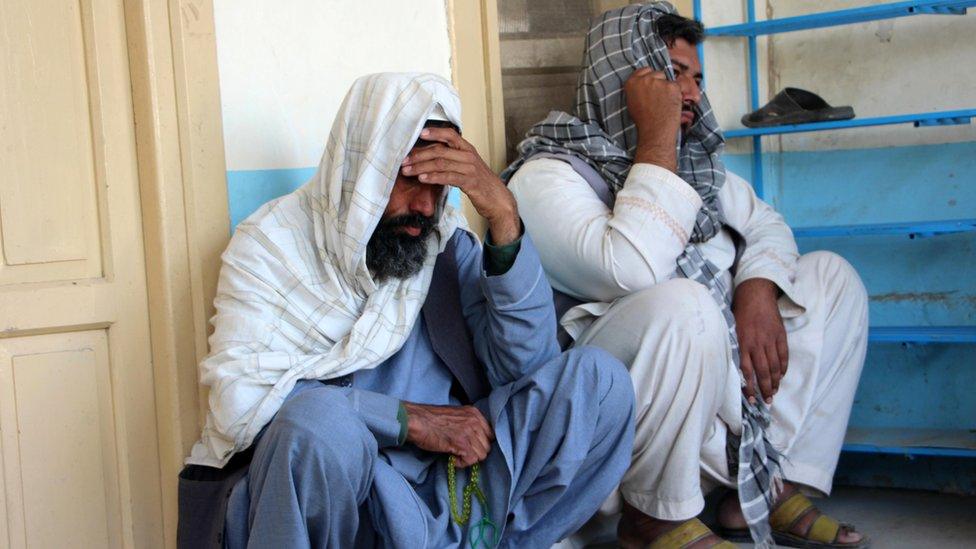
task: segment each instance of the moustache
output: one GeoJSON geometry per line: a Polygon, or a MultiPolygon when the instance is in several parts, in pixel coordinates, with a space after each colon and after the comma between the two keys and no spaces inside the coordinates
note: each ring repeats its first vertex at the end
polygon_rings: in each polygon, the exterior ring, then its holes
{"type": "Polygon", "coordinates": [[[422,232],[418,238],[423,238],[430,234],[435,224],[433,216],[426,216],[419,214],[404,214],[387,219],[380,222],[377,229],[387,232],[402,227],[418,227],[422,232]]]}

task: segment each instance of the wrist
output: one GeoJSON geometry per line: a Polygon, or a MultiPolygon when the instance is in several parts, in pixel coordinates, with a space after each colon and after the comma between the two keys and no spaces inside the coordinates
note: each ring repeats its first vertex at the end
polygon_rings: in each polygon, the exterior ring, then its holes
{"type": "Polygon", "coordinates": [[[645,144],[639,141],[634,158],[634,163],[645,163],[659,166],[673,172],[677,172],[677,150],[674,143],[664,144],[657,143],[645,144]]]}
{"type": "Polygon", "coordinates": [[[741,288],[745,288],[751,291],[772,295],[774,297],[778,297],[779,292],[779,288],[777,284],[771,280],[763,278],[751,278],[744,281],[738,285],[737,290],[741,288]]]}
{"type": "Polygon", "coordinates": [[[401,406],[406,417],[406,430],[404,442],[411,442],[417,440],[423,426],[422,411],[420,405],[404,401],[401,401],[401,406]]]}
{"type": "Polygon", "coordinates": [[[778,286],[771,280],[760,278],[754,278],[741,282],[735,289],[733,299],[733,309],[737,310],[740,306],[758,304],[765,302],[774,302],[779,298],[780,290],[778,286]]]}
{"type": "Polygon", "coordinates": [[[522,226],[515,204],[513,200],[510,206],[499,212],[493,212],[491,217],[486,217],[487,222],[492,244],[496,246],[504,246],[513,242],[521,236],[522,226]]]}

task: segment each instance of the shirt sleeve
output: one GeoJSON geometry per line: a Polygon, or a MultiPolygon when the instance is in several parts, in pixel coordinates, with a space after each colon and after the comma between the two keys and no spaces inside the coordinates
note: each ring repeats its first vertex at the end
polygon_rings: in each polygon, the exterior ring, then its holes
{"type": "Polygon", "coordinates": [[[345,388],[346,394],[354,410],[358,412],[367,427],[377,440],[378,447],[382,448],[399,445],[404,442],[406,434],[406,412],[400,400],[391,396],[376,392],[353,388],[345,388]]]}
{"type": "Polygon", "coordinates": [[[530,237],[526,234],[521,238],[512,263],[505,272],[495,275],[488,273],[484,248],[467,232],[461,235],[456,249],[462,310],[472,336],[475,351],[480,361],[484,364],[489,381],[494,388],[507,384],[533,371],[560,352],[556,336],[556,322],[551,290],[530,237]]]}
{"type": "Polygon", "coordinates": [[[727,172],[726,182],[720,192],[719,197],[727,223],[741,234],[745,241],[745,247],[739,260],[734,281],[735,286],[753,278],[762,278],[772,281],[798,308],[799,313],[805,307],[794,288],[799,252],[792,232],[782,216],[767,203],[758,198],[750,184],[732,172],[727,172]]]}
{"type": "Polygon", "coordinates": [[[487,276],[495,276],[505,274],[514,264],[521,246],[521,236],[514,241],[506,245],[498,246],[491,243],[489,234],[486,238],[484,246],[484,266],[487,276]]]}
{"type": "Polygon", "coordinates": [[[687,244],[702,202],[698,194],[677,175],[656,165],[639,163],[633,165],[612,209],[603,203],[585,180],[567,163],[553,159],[535,159],[523,165],[510,181],[509,187],[516,196],[527,232],[538,245],[539,254],[554,287],[579,299],[608,302],[670,278],[675,270],[676,260],[687,244]]]}

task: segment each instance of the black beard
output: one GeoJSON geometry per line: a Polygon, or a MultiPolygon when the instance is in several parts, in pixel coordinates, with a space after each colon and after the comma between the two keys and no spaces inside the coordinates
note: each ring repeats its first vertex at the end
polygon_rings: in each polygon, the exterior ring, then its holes
{"type": "Polygon", "coordinates": [[[380,221],[367,245],[366,258],[367,265],[376,280],[381,281],[391,278],[404,279],[416,275],[422,269],[427,254],[428,238],[434,227],[433,218],[415,214],[407,214],[380,221]],[[421,228],[420,236],[412,236],[398,229],[405,226],[412,226],[421,228]]]}

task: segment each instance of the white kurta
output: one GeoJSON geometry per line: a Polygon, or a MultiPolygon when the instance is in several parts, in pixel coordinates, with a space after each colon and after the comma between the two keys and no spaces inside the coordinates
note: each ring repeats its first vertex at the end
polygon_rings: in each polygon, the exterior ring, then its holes
{"type": "MultiPolygon", "coordinates": [[[[569,164],[552,158],[527,162],[508,183],[517,198],[522,219],[536,243],[553,288],[588,302],[567,312],[561,323],[577,342],[604,347],[630,366],[637,396],[637,430],[632,465],[621,484],[620,493],[629,503],[657,519],[682,520],[698,515],[704,505],[703,490],[719,484],[731,485],[725,455],[726,430],[739,431],[741,422],[740,377],[732,364],[723,315],[702,285],[675,277],[675,262],[688,241],[701,200],[691,186],[670,171],[650,164],[635,164],[610,210],[569,164]]],[[[784,292],[778,304],[788,332],[789,369],[772,404],[771,441],[785,453],[785,478],[828,494],[866,350],[867,297],[856,272],[838,255],[820,251],[800,257],[792,233],[780,214],[758,198],[746,181],[730,172],[719,196],[725,221],[747,240],[734,279],[728,271],[735,259],[735,246],[727,229],[701,246],[704,254],[734,285],[755,277],[771,280],[784,292]]],[[[620,498],[609,499],[604,511],[614,511],[620,498]]]]}

